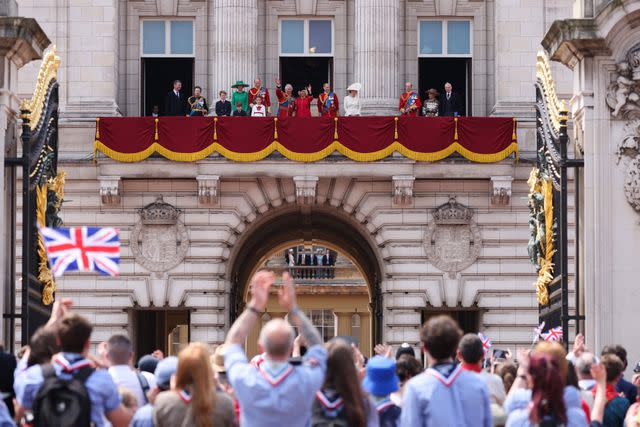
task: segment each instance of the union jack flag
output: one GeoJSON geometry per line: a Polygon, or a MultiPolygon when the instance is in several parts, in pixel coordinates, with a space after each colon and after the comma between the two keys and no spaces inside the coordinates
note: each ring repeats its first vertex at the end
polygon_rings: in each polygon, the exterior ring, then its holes
{"type": "Polygon", "coordinates": [[[119,272],[120,244],[119,237],[119,230],[115,228],[87,227],[51,228],[42,227],[40,231],[47,251],[49,261],[54,277],[61,277],[65,271],[96,271],[108,276],[117,276],[119,272]]]}
{"type": "Polygon", "coordinates": [[[559,327],[552,328],[546,332],[541,333],[541,337],[546,341],[562,341],[563,335],[563,331],[561,326],[557,326],[559,327]]]}
{"type": "Polygon", "coordinates": [[[492,346],[492,341],[487,336],[480,332],[479,331],[478,336],[482,342],[484,351],[485,353],[486,354],[492,346]]]}

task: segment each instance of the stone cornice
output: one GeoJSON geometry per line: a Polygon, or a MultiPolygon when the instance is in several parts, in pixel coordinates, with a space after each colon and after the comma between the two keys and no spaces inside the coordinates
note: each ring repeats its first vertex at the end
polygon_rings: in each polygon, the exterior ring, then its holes
{"type": "Polygon", "coordinates": [[[36,59],[41,59],[44,51],[51,43],[49,39],[35,19],[19,17],[0,17],[0,56],[10,56],[12,61],[20,68],[27,63],[36,59]]]}
{"type": "Polygon", "coordinates": [[[562,63],[571,69],[580,61],[585,57],[590,57],[600,55],[609,55],[610,51],[605,40],[598,33],[598,25],[594,18],[585,18],[581,19],[574,19],[558,20],[554,21],[541,42],[542,45],[548,53],[551,59],[562,63]]]}

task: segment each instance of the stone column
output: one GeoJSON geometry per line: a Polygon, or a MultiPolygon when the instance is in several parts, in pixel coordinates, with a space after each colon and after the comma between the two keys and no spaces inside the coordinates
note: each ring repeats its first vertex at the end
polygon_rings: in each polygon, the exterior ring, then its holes
{"type": "Polygon", "coordinates": [[[211,93],[216,93],[223,88],[229,92],[229,100],[231,97],[231,86],[238,80],[243,80],[251,86],[253,85],[253,79],[257,76],[258,34],[258,11],[257,0],[214,0],[214,20],[215,24],[214,41],[214,69],[211,93]]]}
{"type": "Polygon", "coordinates": [[[364,115],[389,115],[397,113],[397,100],[399,96],[398,69],[399,41],[398,26],[399,2],[397,0],[355,0],[355,28],[354,45],[355,61],[354,80],[362,84],[361,98],[363,102],[362,111],[364,115]]]}
{"type": "Polygon", "coordinates": [[[337,336],[351,336],[352,332],[352,313],[339,312],[335,312],[337,320],[337,336]]]}

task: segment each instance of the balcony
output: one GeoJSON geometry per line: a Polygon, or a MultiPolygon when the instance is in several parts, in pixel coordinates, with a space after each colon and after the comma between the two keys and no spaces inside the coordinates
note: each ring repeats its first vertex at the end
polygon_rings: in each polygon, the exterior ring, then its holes
{"type": "Polygon", "coordinates": [[[98,159],[98,152],[118,162],[139,162],[151,157],[159,157],[181,162],[193,162],[204,159],[221,157],[237,162],[253,162],[265,159],[281,157],[298,162],[316,162],[338,154],[355,162],[372,162],[399,155],[416,162],[433,162],[457,155],[473,162],[484,163],[498,162],[518,152],[515,118],[481,117],[438,117],[434,118],[388,117],[292,118],[213,117],[112,117],[96,119],[94,154],[98,159]]]}

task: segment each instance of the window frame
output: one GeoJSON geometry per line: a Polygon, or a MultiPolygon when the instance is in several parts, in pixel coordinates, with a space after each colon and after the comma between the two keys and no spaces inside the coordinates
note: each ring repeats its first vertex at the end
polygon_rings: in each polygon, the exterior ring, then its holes
{"type": "Polygon", "coordinates": [[[417,39],[417,53],[419,58],[441,58],[445,57],[452,58],[472,58],[473,56],[474,43],[473,32],[473,20],[469,18],[456,17],[454,18],[435,18],[427,17],[427,18],[418,18],[417,39]],[[448,54],[448,23],[453,21],[464,22],[469,22],[469,40],[470,54],[448,54]],[[422,27],[421,22],[434,22],[432,21],[442,22],[442,53],[436,54],[427,54],[421,53],[421,48],[420,44],[422,27]]]}
{"type": "Polygon", "coordinates": [[[335,49],[335,17],[307,17],[287,16],[283,16],[278,18],[278,52],[280,57],[334,57],[335,49]],[[331,21],[331,53],[309,53],[309,21],[331,21]],[[304,51],[301,53],[282,53],[282,21],[303,21],[303,39],[304,51]]]}
{"type": "Polygon", "coordinates": [[[140,58],[195,58],[196,40],[195,19],[186,17],[177,17],[169,19],[161,18],[146,18],[140,19],[140,34],[139,38],[140,52],[140,58]],[[171,53],[171,21],[185,21],[192,22],[192,54],[175,54],[171,53]],[[165,23],[165,53],[159,54],[144,54],[144,22],[148,21],[160,21],[165,23]]]}

